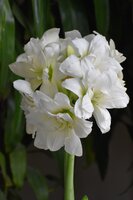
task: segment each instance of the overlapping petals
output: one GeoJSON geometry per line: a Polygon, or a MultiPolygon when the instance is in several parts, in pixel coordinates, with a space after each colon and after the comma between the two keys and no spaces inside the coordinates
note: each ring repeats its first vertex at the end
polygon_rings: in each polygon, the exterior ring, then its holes
{"type": "Polygon", "coordinates": [[[109,44],[105,37],[95,32],[82,38],[80,32],[76,30],[70,31],[65,33],[65,38],[61,39],[59,36],[59,28],[54,28],[45,32],[41,39],[37,38],[31,38],[24,48],[24,53],[20,55],[14,63],[10,65],[10,69],[16,74],[26,80],[18,80],[14,82],[14,88],[18,90],[22,95],[22,100],[21,107],[24,111],[26,119],[26,129],[27,133],[32,134],[34,138],[34,143],[36,147],[47,150],[56,151],[63,147],[70,154],[78,156],[82,156],[82,147],[81,138],[85,138],[91,133],[92,127],[92,123],[89,119],[93,116],[98,126],[102,133],[106,133],[110,130],[111,122],[111,116],[108,109],[119,108],[125,108],[130,100],[126,92],[125,82],[123,80],[123,75],[121,63],[125,60],[123,54],[116,50],[114,41],[111,39],[109,44]]]}

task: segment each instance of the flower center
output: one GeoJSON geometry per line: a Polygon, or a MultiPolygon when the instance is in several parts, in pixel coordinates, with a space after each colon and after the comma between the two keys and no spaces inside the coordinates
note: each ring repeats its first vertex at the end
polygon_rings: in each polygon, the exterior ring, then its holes
{"type": "Polygon", "coordinates": [[[35,74],[37,80],[42,80],[43,68],[42,67],[38,67],[36,68],[31,68],[31,72],[32,70],[35,74]]]}
{"type": "Polygon", "coordinates": [[[99,105],[100,104],[103,97],[103,94],[99,91],[94,91],[94,93],[91,100],[93,105],[99,105]]]}
{"type": "Polygon", "coordinates": [[[59,124],[58,130],[69,129],[73,128],[72,127],[71,123],[68,121],[64,120],[64,119],[57,116],[56,120],[57,120],[58,125],[59,124]]]}

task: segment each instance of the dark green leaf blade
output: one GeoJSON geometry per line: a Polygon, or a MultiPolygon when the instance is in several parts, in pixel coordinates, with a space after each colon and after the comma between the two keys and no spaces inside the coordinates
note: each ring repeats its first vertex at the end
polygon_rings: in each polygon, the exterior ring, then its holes
{"type": "Polygon", "coordinates": [[[96,21],[97,31],[104,35],[107,35],[109,27],[109,0],[94,0],[94,4],[95,14],[96,21]]]}
{"type": "Polygon", "coordinates": [[[48,187],[46,183],[45,177],[43,176],[42,175],[38,170],[32,168],[28,168],[27,177],[28,181],[34,192],[36,196],[37,200],[48,200],[48,187]]]}
{"type": "Polygon", "coordinates": [[[87,13],[86,6],[85,2],[84,5],[81,1],[77,0],[75,4],[75,2],[74,0],[70,0],[66,1],[67,0],[61,0],[63,1],[58,1],[59,6],[61,15],[62,22],[64,30],[65,31],[69,31],[73,29],[77,29],[78,30],[84,35],[88,34],[89,30],[89,25],[87,18],[87,13]]]}
{"type": "Polygon", "coordinates": [[[3,178],[4,178],[5,186],[6,188],[11,186],[12,184],[11,180],[8,175],[7,173],[6,166],[6,162],[4,154],[1,152],[0,153],[0,166],[3,178]]]}
{"type": "Polygon", "coordinates": [[[0,93],[2,93],[2,95],[6,92],[6,88],[8,80],[8,65],[13,61],[14,55],[15,37],[15,29],[14,20],[10,7],[8,0],[1,0],[0,3],[0,93]]]}
{"type": "Polygon", "coordinates": [[[32,5],[34,21],[34,28],[35,36],[40,37],[41,37],[44,32],[45,31],[53,25],[53,17],[50,10],[50,1],[48,0],[32,0],[32,5]]]}
{"type": "Polygon", "coordinates": [[[21,95],[16,91],[14,91],[14,93],[8,100],[8,106],[7,117],[5,123],[5,129],[4,140],[6,151],[9,152],[14,148],[15,148],[16,144],[20,142],[23,136],[23,122],[22,124],[23,118],[23,112],[21,108],[20,107],[21,99],[21,95]]]}
{"type": "Polygon", "coordinates": [[[14,183],[16,186],[17,187],[22,187],[23,185],[26,173],[27,164],[26,153],[25,147],[21,145],[20,145],[10,153],[10,161],[12,174],[14,183]]]}

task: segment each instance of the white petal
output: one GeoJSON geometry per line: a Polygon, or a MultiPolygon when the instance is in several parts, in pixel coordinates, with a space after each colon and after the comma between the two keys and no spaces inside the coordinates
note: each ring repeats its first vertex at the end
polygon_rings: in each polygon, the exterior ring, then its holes
{"type": "Polygon", "coordinates": [[[89,115],[85,117],[88,117],[85,119],[89,119],[91,117],[94,110],[93,105],[92,105],[90,97],[88,93],[87,93],[83,96],[82,100],[82,104],[83,112],[89,113],[86,115],[89,115]]]}
{"type": "Polygon", "coordinates": [[[86,137],[91,133],[92,129],[92,122],[91,122],[87,120],[76,118],[74,121],[74,126],[73,124],[75,132],[78,137],[81,138],[85,138],[86,137]]]}
{"type": "Polygon", "coordinates": [[[27,62],[27,57],[26,53],[23,53],[19,55],[16,60],[18,62],[27,62]]]}
{"type": "Polygon", "coordinates": [[[54,100],[48,96],[44,93],[42,91],[36,90],[35,94],[34,92],[34,97],[37,99],[41,99],[45,101],[46,102],[50,102],[54,100]]]}
{"type": "Polygon", "coordinates": [[[85,119],[89,119],[92,115],[93,110],[93,106],[90,100],[89,96],[85,95],[83,98],[79,98],[76,102],[74,108],[74,112],[77,117],[85,119]]]}
{"type": "Polygon", "coordinates": [[[47,66],[51,66],[49,65],[55,60],[55,58],[56,60],[59,55],[60,50],[59,45],[58,43],[53,43],[49,44],[45,47],[44,52],[45,55],[47,59],[46,62],[47,60],[47,66]]]}
{"type": "Polygon", "coordinates": [[[43,48],[48,44],[55,42],[57,42],[59,39],[59,33],[60,29],[58,28],[51,28],[53,29],[49,29],[49,30],[45,32],[40,41],[41,41],[41,44],[43,48]]]}
{"type": "Polygon", "coordinates": [[[37,91],[34,93],[34,97],[37,103],[37,101],[39,101],[39,105],[38,103],[40,109],[43,111],[48,112],[55,112],[58,108],[59,110],[59,107],[57,103],[51,98],[42,92],[41,91],[37,91]]]}
{"type": "Polygon", "coordinates": [[[109,57],[105,56],[107,57],[104,57],[104,60],[103,58],[97,66],[98,70],[99,68],[101,72],[108,71],[108,70],[112,70],[117,73],[120,73],[122,70],[122,66],[113,58],[109,57]]]}
{"type": "Polygon", "coordinates": [[[90,42],[94,39],[95,35],[94,34],[90,34],[84,37],[84,39],[86,39],[89,43],[90,45],[90,42]]]}
{"type": "Polygon", "coordinates": [[[84,57],[81,61],[81,66],[83,77],[85,77],[86,73],[90,72],[89,71],[94,69],[94,66],[91,62],[92,57],[88,56],[84,57]]]}
{"type": "Polygon", "coordinates": [[[34,146],[35,146],[40,149],[44,149],[47,150],[48,149],[47,142],[47,137],[48,137],[47,133],[45,134],[43,130],[41,131],[39,131],[36,135],[34,142],[34,146]]]}
{"type": "Polygon", "coordinates": [[[82,147],[81,142],[79,138],[75,133],[71,133],[70,136],[65,139],[65,151],[72,155],[81,156],[82,156],[82,147]]]}
{"type": "Polygon", "coordinates": [[[121,63],[127,59],[125,58],[127,57],[123,56],[123,54],[119,52],[119,51],[115,49],[115,44],[113,40],[111,38],[110,43],[110,50],[111,56],[115,58],[119,63],[121,63]]]}
{"type": "Polygon", "coordinates": [[[76,57],[76,56],[72,55],[70,56],[66,59],[65,60],[65,61],[61,63],[60,67],[60,71],[65,74],[69,76],[78,77],[82,77],[82,73],[79,59],[76,57]]]}
{"type": "Polygon", "coordinates": [[[24,46],[24,49],[27,55],[36,55],[37,54],[38,56],[41,50],[41,47],[39,43],[39,39],[37,38],[38,39],[32,38],[31,38],[29,42],[24,46]]]}
{"type": "Polygon", "coordinates": [[[103,108],[102,108],[95,106],[94,112],[93,114],[97,123],[97,124],[100,129],[102,133],[105,133],[109,131],[110,129],[111,122],[111,118],[110,114],[107,109],[103,108]]]}
{"type": "Polygon", "coordinates": [[[62,86],[63,87],[71,91],[79,97],[83,96],[82,95],[82,91],[83,91],[82,87],[82,83],[81,83],[80,79],[76,78],[71,78],[69,79],[65,79],[67,80],[63,81],[62,86]]]}
{"type": "Polygon", "coordinates": [[[71,38],[72,40],[76,38],[81,38],[82,37],[79,31],[78,30],[75,30],[71,31],[65,32],[65,38],[71,38]]]}
{"type": "Polygon", "coordinates": [[[17,80],[13,82],[13,84],[14,88],[21,92],[30,96],[34,95],[33,94],[33,91],[32,91],[30,83],[24,80],[17,80]]]}
{"type": "Polygon", "coordinates": [[[107,55],[108,49],[109,51],[109,46],[107,40],[101,35],[99,34],[95,36],[91,42],[89,50],[91,53],[95,55],[99,58],[101,57],[101,58],[106,55],[107,55]]]}
{"type": "Polygon", "coordinates": [[[45,80],[43,84],[41,85],[40,90],[48,96],[52,98],[54,98],[55,94],[58,92],[57,85],[55,83],[51,83],[49,80],[45,80]]]}
{"type": "Polygon", "coordinates": [[[30,78],[35,77],[34,71],[33,73],[30,69],[33,67],[29,62],[28,64],[28,60],[26,64],[26,62],[16,62],[9,65],[10,68],[12,72],[19,76],[26,78],[30,78]]]}
{"type": "Polygon", "coordinates": [[[100,76],[100,78],[96,77],[95,83],[95,87],[98,91],[99,90],[103,92],[106,92],[107,90],[107,92],[113,87],[116,82],[118,78],[117,79],[117,75],[113,70],[109,70],[104,73],[101,73],[100,76]]]}
{"type": "Polygon", "coordinates": [[[88,41],[83,38],[77,38],[73,40],[72,41],[72,42],[74,45],[78,50],[78,52],[81,57],[87,54],[89,46],[89,43],[87,42],[88,41]]]}
{"type": "Polygon", "coordinates": [[[103,106],[110,109],[111,108],[125,108],[129,102],[129,97],[124,90],[121,89],[116,87],[115,89],[109,91],[108,95],[105,96],[103,102],[103,106]]]}
{"type": "Polygon", "coordinates": [[[55,99],[56,103],[57,103],[61,106],[59,107],[70,108],[71,108],[70,101],[67,95],[66,95],[62,93],[57,93],[55,96],[54,101],[55,99]]]}
{"type": "MultiPolygon", "coordinates": [[[[47,145],[48,149],[52,151],[56,151],[60,149],[60,148],[64,146],[65,139],[65,135],[63,131],[61,132],[59,132],[58,130],[54,132],[49,132],[49,134],[47,138],[47,145]]],[[[52,124],[51,125],[52,127],[52,124]]]]}

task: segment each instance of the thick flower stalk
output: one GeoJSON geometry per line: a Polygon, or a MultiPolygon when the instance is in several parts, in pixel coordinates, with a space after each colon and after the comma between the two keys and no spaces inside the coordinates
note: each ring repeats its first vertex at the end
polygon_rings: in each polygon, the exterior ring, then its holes
{"type": "MultiPolygon", "coordinates": [[[[59,29],[53,28],[44,33],[41,39],[37,38],[31,38],[24,48],[24,53],[19,56],[16,61],[9,66],[12,71],[23,78],[25,80],[17,80],[14,82],[14,86],[22,95],[22,100],[21,107],[24,111],[26,119],[26,130],[28,134],[32,134],[35,146],[42,149],[56,151],[63,147],[69,156],[82,156],[83,152],[80,138],[86,138],[91,132],[93,122],[89,119],[93,116],[101,132],[105,133],[110,130],[111,122],[111,117],[108,109],[118,108],[122,108],[126,107],[129,101],[129,97],[126,93],[126,88],[123,79],[123,75],[121,63],[125,60],[124,56],[116,50],[113,40],[107,41],[105,37],[95,32],[82,38],[81,34],[76,30],[65,33],[65,38],[63,39],[59,37],[59,29]]],[[[70,198],[68,190],[73,190],[72,188],[66,187],[65,200],[70,198]]],[[[74,170],[69,166],[74,166],[74,163],[69,163],[67,171],[71,172],[74,170]]],[[[69,184],[70,179],[68,178],[67,186],[74,184],[69,184]]],[[[71,162],[75,160],[70,158],[71,162]]],[[[74,200],[74,194],[72,198],[74,200]]]]}

